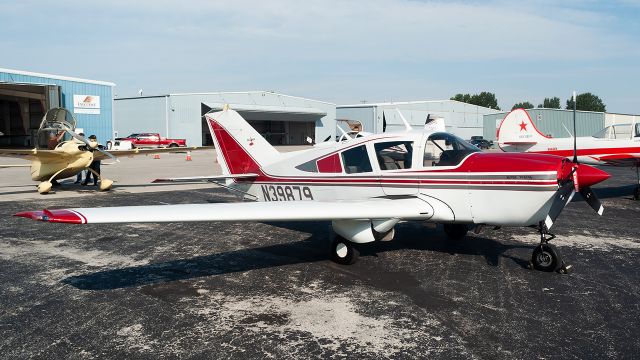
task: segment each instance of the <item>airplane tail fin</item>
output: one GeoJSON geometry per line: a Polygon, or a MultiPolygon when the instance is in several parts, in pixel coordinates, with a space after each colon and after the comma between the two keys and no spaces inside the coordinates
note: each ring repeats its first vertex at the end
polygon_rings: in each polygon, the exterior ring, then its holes
{"type": "Polygon", "coordinates": [[[506,151],[512,150],[519,151],[523,151],[539,142],[543,142],[550,138],[544,135],[536,128],[529,115],[524,109],[515,109],[508,114],[502,121],[497,131],[497,138],[499,146],[506,151]]]}
{"type": "Polygon", "coordinates": [[[217,112],[205,114],[205,118],[209,127],[216,149],[219,163],[221,164],[223,175],[254,174],[263,175],[262,168],[280,159],[282,155],[264,138],[236,111],[229,109],[225,106],[225,110],[217,112]]]}

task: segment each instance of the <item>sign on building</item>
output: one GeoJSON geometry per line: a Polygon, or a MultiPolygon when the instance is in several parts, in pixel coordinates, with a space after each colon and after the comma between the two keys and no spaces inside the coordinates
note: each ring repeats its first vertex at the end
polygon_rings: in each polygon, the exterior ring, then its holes
{"type": "Polygon", "coordinates": [[[87,114],[100,114],[100,97],[93,95],[77,95],[73,94],[74,108],[74,113],[87,114]]]}

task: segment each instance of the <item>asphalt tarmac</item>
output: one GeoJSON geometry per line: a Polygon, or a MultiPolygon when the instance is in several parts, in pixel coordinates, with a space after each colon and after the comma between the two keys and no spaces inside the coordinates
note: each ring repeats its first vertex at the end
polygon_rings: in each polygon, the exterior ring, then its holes
{"type": "Polygon", "coordinates": [[[545,273],[527,269],[527,264],[538,237],[533,229],[499,229],[471,235],[459,242],[448,242],[439,228],[419,223],[398,224],[395,241],[364,246],[359,262],[351,266],[340,266],[328,261],[330,226],[328,222],[271,223],[196,223],[71,225],[40,223],[10,216],[19,211],[47,208],[221,202],[238,201],[232,194],[211,185],[179,190],[131,192],[123,180],[113,192],[97,194],[65,184],[63,189],[74,196],[24,196],[0,202],[0,358],[72,359],[113,358],[229,358],[233,359],[294,358],[575,359],[638,358],[640,329],[640,202],[631,200],[636,175],[627,168],[604,168],[615,176],[595,189],[606,209],[600,218],[577,196],[561,215],[553,231],[559,237],[553,241],[573,267],[571,274],[545,273]]]}

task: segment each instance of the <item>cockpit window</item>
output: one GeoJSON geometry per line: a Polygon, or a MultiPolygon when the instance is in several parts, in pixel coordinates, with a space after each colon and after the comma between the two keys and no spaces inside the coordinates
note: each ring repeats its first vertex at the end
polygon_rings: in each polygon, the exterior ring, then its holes
{"type": "Polygon", "coordinates": [[[440,132],[430,135],[425,144],[423,160],[423,166],[454,166],[460,163],[468,154],[481,151],[479,149],[454,135],[440,132]]]}
{"type": "Polygon", "coordinates": [[[391,142],[386,142],[376,143],[374,146],[379,165],[381,170],[387,170],[408,169],[412,167],[413,146],[413,142],[409,141],[395,141],[391,142]]]}
{"type": "MultiPolygon", "coordinates": [[[[619,124],[615,125],[608,126],[591,136],[595,138],[606,139],[630,139],[632,134],[632,130],[631,124],[619,124]]],[[[636,123],[636,135],[638,132],[638,128],[636,123]]]]}

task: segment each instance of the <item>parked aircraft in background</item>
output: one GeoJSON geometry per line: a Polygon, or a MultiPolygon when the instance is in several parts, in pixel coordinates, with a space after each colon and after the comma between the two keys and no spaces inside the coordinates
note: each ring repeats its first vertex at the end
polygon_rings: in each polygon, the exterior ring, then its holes
{"type": "MultiPolygon", "coordinates": [[[[0,149],[0,156],[21,158],[30,161],[30,170],[32,180],[41,182],[37,186],[38,193],[45,194],[50,192],[56,180],[74,176],[82,170],[89,170],[100,178],[99,188],[102,191],[109,190],[113,184],[112,180],[104,178],[88,166],[95,160],[103,160],[109,158],[116,159],[116,156],[127,156],[166,152],[175,152],[176,148],[166,149],[155,149],[145,150],[137,149],[107,152],[95,141],[88,140],[74,132],[76,121],[72,114],[64,108],[56,108],[48,111],[44,116],[38,132],[38,137],[45,145],[48,141],[51,149],[46,147],[20,150],[16,149],[0,149]],[[65,141],[57,141],[66,134],[70,135],[73,139],[65,141]]],[[[0,167],[14,167],[22,165],[0,165],[0,167]]]]}
{"type": "Polygon", "coordinates": [[[602,215],[602,207],[589,187],[608,178],[609,174],[587,165],[578,165],[564,158],[550,155],[485,153],[461,139],[446,132],[414,131],[405,120],[407,132],[374,134],[341,142],[332,142],[301,151],[280,154],[236,112],[226,108],[222,111],[206,114],[205,119],[212,134],[223,175],[192,178],[159,179],[173,182],[196,181],[224,181],[226,186],[256,202],[193,204],[64,209],[20,212],[17,216],[43,221],[80,224],[97,223],[169,222],[188,221],[293,221],[330,220],[336,235],[331,248],[331,259],[340,264],[350,264],[356,261],[360,244],[394,239],[394,226],[402,221],[417,221],[441,223],[446,234],[453,239],[463,238],[471,227],[484,225],[501,226],[535,226],[540,234],[540,244],[534,249],[531,262],[536,269],[547,271],[561,270],[565,265],[555,247],[548,242],[554,237],[548,231],[576,190],[582,192],[590,206],[602,215]]]}
{"type": "MultiPolygon", "coordinates": [[[[636,200],[640,198],[640,123],[633,124],[617,124],[606,127],[592,136],[575,138],[578,162],[593,165],[626,166],[636,167],[636,173],[638,177],[638,182],[634,194],[636,200]]],[[[524,109],[515,109],[506,116],[499,126],[497,134],[498,142],[501,149],[506,152],[521,152],[556,155],[569,158],[574,156],[574,138],[552,138],[543,134],[536,128],[528,114],[524,109]]]]}

